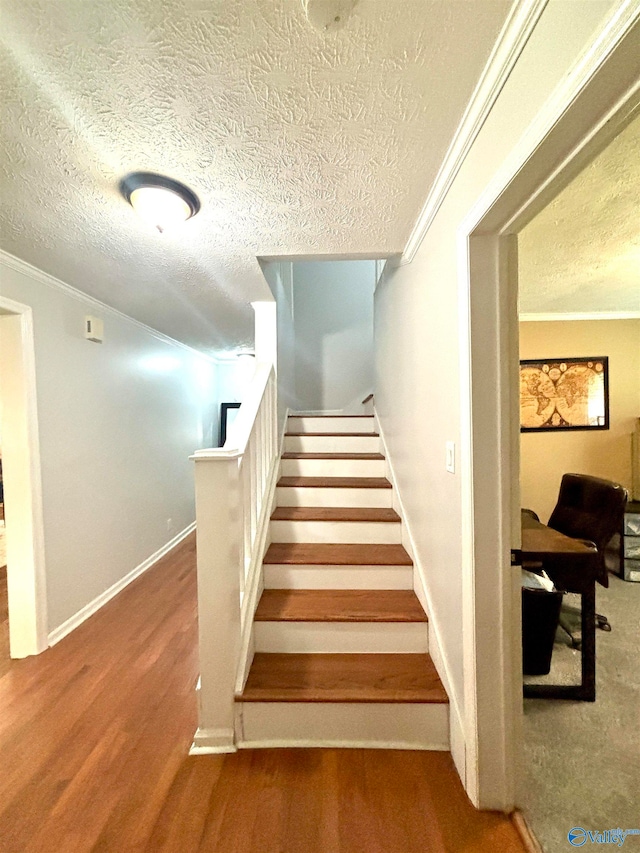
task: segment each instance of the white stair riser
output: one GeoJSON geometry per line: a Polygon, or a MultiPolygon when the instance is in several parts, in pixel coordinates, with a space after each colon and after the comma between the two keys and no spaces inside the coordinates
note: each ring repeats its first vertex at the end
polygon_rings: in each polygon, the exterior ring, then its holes
{"type": "Polygon", "coordinates": [[[403,566],[295,566],[283,565],[264,565],[264,577],[265,589],[378,589],[382,590],[401,589],[413,589],[413,566],[403,566]]]}
{"type": "Polygon", "coordinates": [[[292,543],[296,542],[338,544],[348,543],[357,544],[401,544],[402,539],[401,522],[395,522],[305,521],[271,520],[270,525],[271,542],[292,543]]]}
{"type": "Polygon", "coordinates": [[[279,487],[276,490],[276,505],[281,506],[340,507],[393,507],[393,496],[392,489],[354,488],[279,487]]]}
{"type": "Polygon", "coordinates": [[[449,705],[443,703],[236,703],[236,728],[240,747],[298,746],[418,749],[449,750],[449,705]]]}
{"type": "Polygon", "coordinates": [[[316,433],[320,432],[345,433],[357,432],[363,434],[375,432],[374,418],[342,417],[335,417],[321,418],[310,416],[297,417],[289,416],[287,423],[287,432],[305,432],[316,433]]]}
{"type": "Polygon", "coordinates": [[[380,438],[376,436],[311,436],[285,436],[284,445],[284,450],[291,452],[347,453],[375,453],[380,452],[380,438]]]}
{"type": "Polygon", "coordinates": [[[281,476],[336,477],[385,477],[385,460],[324,459],[281,459],[281,476]]]}
{"type": "Polygon", "coordinates": [[[254,622],[255,651],[259,652],[314,653],[426,653],[428,649],[428,623],[314,622],[287,622],[283,621],[265,622],[254,622]]]}

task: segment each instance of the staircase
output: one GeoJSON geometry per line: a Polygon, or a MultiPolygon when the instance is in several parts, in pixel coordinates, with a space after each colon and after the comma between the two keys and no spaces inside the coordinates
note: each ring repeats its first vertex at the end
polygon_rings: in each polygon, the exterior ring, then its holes
{"type": "Polygon", "coordinates": [[[270,529],[270,544],[263,562],[264,589],[254,617],[254,657],[243,692],[236,696],[236,736],[239,746],[351,746],[448,749],[448,699],[428,653],[428,620],[413,590],[413,564],[402,544],[401,520],[393,508],[392,484],[385,478],[385,462],[372,416],[290,416],[270,529]]]}

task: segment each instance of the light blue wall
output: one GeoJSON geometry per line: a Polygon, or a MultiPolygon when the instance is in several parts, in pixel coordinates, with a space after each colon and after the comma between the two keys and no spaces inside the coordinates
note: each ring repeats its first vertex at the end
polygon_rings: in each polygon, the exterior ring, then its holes
{"type": "Polygon", "coordinates": [[[373,391],[374,373],[373,334],[373,296],[376,280],[376,262],[367,261],[314,261],[293,263],[293,316],[295,363],[295,394],[299,410],[326,411],[341,410],[358,411],[363,398],[373,391]]]}

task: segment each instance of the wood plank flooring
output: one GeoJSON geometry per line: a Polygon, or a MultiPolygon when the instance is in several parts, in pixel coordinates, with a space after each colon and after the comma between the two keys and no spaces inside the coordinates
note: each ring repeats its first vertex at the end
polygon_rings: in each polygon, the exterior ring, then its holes
{"type": "Polygon", "coordinates": [[[249,750],[230,755],[189,757],[187,753],[196,725],[197,651],[195,545],[192,536],[64,640],[38,657],[12,662],[0,681],[0,851],[9,853],[301,853],[525,853],[511,819],[495,813],[477,813],[469,804],[447,753],[364,750],[249,750]]]}
{"type": "Polygon", "coordinates": [[[329,437],[333,438],[340,437],[357,437],[359,438],[364,436],[369,437],[379,437],[379,433],[375,432],[369,432],[365,433],[359,432],[311,432],[289,431],[284,434],[288,437],[306,437],[310,436],[315,437],[329,437]]]}
{"type": "Polygon", "coordinates": [[[317,477],[295,476],[282,476],[277,483],[278,487],[298,487],[321,488],[358,488],[391,489],[392,485],[390,481],[385,478],[355,477],[317,477]]]}
{"type": "Polygon", "coordinates": [[[312,452],[288,452],[282,453],[282,459],[299,459],[344,460],[384,460],[385,457],[379,453],[359,453],[355,452],[351,453],[312,452]]]}
{"type": "Polygon", "coordinates": [[[255,621],[336,622],[428,622],[427,617],[415,593],[411,590],[337,590],[315,589],[264,589],[255,614],[255,621]]]}
{"type": "Polygon", "coordinates": [[[10,665],[9,654],[9,634],[8,611],[7,572],[6,566],[1,566],[0,569],[0,679],[8,669],[10,665]]]}
{"type": "Polygon", "coordinates": [[[271,515],[271,520],[312,521],[339,521],[376,522],[393,522],[398,523],[402,520],[393,508],[327,507],[300,507],[278,506],[271,515]]]}
{"type": "Polygon", "coordinates": [[[343,654],[335,653],[311,654],[256,653],[244,691],[239,700],[255,702],[387,702],[448,703],[448,698],[430,657],[425,654],[343,654]]]}
{"type": "Polygon", "coordinates": [[[328,419],[349,417],[349,419],[360,418],[364,418],[373,419],[373,415],[369,414],[350,414],[346,415],[342,414],[337,415],[329,414],[299,414],[293,413],[288,416],[293,419],[303,418],[322,419],[328,419]]]}
{"type": "Polygon", "coordinates": [[[412,559],[401,544],[335,544],[313,543],[272,543],[267,550],[263,564],[327,565],[413,565],[412,559]]]}

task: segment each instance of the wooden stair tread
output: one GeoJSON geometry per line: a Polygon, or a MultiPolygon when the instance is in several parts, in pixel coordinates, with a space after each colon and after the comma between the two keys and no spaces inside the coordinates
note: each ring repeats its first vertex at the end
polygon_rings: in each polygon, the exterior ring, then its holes
{"type": "Polygon", "coordinates": [[[339,460],[343,459],[358,460],[384,460],[385,457],[379,453],[328,453],[306,452],[288,452],[282,453],[282,459],[330,459],[339,460]]]}
{"type": "Polygon", "coordinates": [[[271,517],[272,520],[306,521],[369,522],[392,522],[399,523],[401,519],[394,509],[390,508],[318,507],[292,507],[282,506],[275,509],[271,517]]]}
{"type": "Polygon", "coordinates": [[[319,414],[291,414],[287,417],[292,418],[305,418],[309,419],[322,418],[373,418],[373,415],[359,414],[343,414],[339,415],[319,414]]]}
{"type": "Polygon", "coordinates": [[[288,702],[448,703],[448,698],[429,655],[425,654],[308,654],[256,653],[243,693],[235,701],[256,702],[288,702]]]}
{"type": "Polygon", "coordinates": [[[255,614],[255,621],[330,622],[423,622],[428,621],[418,599],[412,590],[348,590],[264,589],[255,614]]]}
{"type": "Polygon", "coordinates": [[[379,437],[379,433],[373,432],[369,433],[351,432],[286,432],[285,436],[294,437],[329,437],[334,438],[355,437],[359,438],[366,437],[379,437]]]}
{"type": "Polygon", "coordinates": [[[377,488],[392,489],[392,484],[385,478],[355,477],[316,477],[294,476],[282,476],[277,483],[277,487],[297,487],[320,488],[377,488]]]}
{"type": "Polygon", "coordinates": [[[271,543],[267,551],[263,563],[268,564],[330,565],[398,565],[409,566],[413,565],[411,558],[403,546],[399,544],[346,544],[304,543],[271,543]]]}

